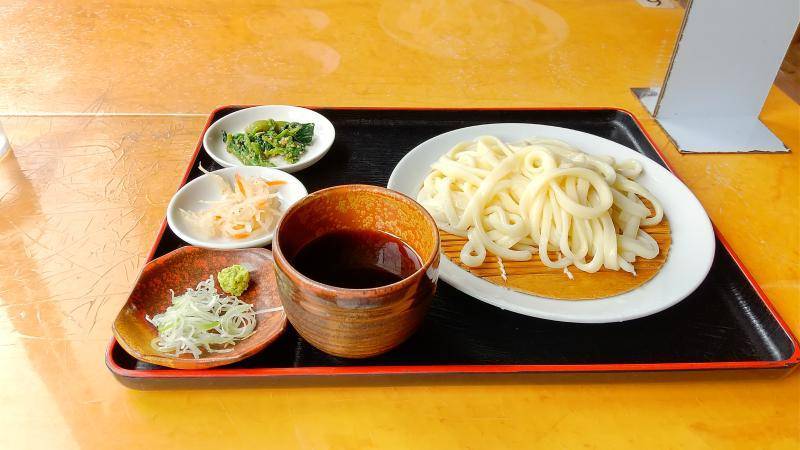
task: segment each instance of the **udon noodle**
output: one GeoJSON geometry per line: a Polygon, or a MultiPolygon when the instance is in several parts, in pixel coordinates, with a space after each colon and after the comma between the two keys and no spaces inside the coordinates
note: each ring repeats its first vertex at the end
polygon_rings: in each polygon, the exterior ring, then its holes
{"type": "Polygon", "coordinates": [[[617,162],[610,156],[589,155],[561,141],[550,139],[529,139],[516,144],[507,144],[492,136],[485,136],[455,146],[432,165],[417,199],[432,215],[442,230],[469,239],[460,252],[460,261],[470,268],[482,265],[488,252],[505,261],[528,261],[537,255],[545,266],[564,270],[571,266],[591,274],[601,269],[622,270],[635,274],[634,263],[637,257],[652,259],[659,254],[658,243],[640,227],[659,224],[663,217],[663,209],[655,197],[636,181],[642,172],[642,165],[636,160],[617,162]]]}

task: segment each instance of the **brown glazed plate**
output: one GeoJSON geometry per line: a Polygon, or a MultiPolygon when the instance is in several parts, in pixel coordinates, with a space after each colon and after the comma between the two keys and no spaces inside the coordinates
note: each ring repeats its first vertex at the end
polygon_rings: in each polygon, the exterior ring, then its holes
{"type": "Polygon", "coordinates": [[[152,348],[151,342],[157,335],[157,329],[145,319],[145,315],[153,316],[164,311],[171,303],[170,288],[178,295],[211,275],[215,277],[220,270],[234,264],[240,264],[249,270],[251,275],[250,287],[239,297],[242,301],[252,304],[255,311],[282,306],[277,291],[271,251],[261,248],[226,250],[215,250],[189,246],[184,246],[156,259],[146,265],[126,303],[112,325],[114,335],[122,347],[137,359],[153,364],[180,369],[202,369],[234,363],[257,353],[276,339],[286,329],[287,319],[283,311],[258,315],[256,327],[252,335],[233,346],[231,352],[206,354],[196,359],[191,355],[174,356],[161,353],[152,348]]]}

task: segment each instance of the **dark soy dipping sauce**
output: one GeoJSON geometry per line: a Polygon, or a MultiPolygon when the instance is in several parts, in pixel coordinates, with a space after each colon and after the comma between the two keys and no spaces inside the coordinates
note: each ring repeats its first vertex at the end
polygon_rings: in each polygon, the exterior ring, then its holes
{"type": "Polygon", "coordinates": [[[370,230],[338,230],[323,235],[313,240],[301,248],[292,260],[291,265],[304,275],[318,282],[336,287],[355,289],[365,289],[388,285],[399,281],[411,275],[421,267],[420,259],[413,249],[400,239],[387,233],[370,230]]]}

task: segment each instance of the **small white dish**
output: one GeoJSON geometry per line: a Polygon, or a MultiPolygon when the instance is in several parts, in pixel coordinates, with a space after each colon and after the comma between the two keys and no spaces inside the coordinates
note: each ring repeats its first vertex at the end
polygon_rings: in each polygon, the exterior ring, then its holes
{"type": "MultiPolygon", "coordinates": [[[[215,179],[209,174],[204,174],[183,186],[172,198],[167,208],[167,221],[172,231],[181,239],[190,244],[201,247],[216,249],[228,249],[260,247],[270,244],[275,230],[263,231],[245,239],[237,239],[225,237],[206,237],[193,228],[186,220],[180,210],[200,211],[209,207],[204,201],[211,201],[221,199],[220,187],[215,179]]],[[[221,169],[210,173],[221,176],[231,187],[236,173],[250,177],[260,177],[270,181],[285,181],[286,183],[278,187],[281,213],[285,211],[293,204],[308,194],[303,184],[295,177],[283,171],[272,168],[253,166],[240,166],[221,169]]]]}
{"type": "Polygon", "coordinates": [[[275,163],[274,168],[290,173],[304,169],[315,163],[327,153],[335,139],[335,131],[331,122],[319,113],[305,108],[281,105],[265,105],[239,110],[221,118],[212,124],[206,131],[203,138],[203,147],[212,159],[224,167],[244,167],[243,163],[227,151],[226,145],[222,140],[222,130],[230,134],[242,133],[248,125],[258,120],[272,119],[282,121],[305,123],[314,123],[314,136],[297,163],[290,164],[278,156],[271,161],[275,163]]]}
{"type": "MultiPolygon", "coordinates": [[[[638,181],[659,199],[670,222],[671,232],[671,245],[665,265],[650,281],[631,291],[603,299],[574,301],[558,300],[525,294],[497,285],[473,275],[443,256],[440,266],[440,275],[443,280],[465,293],[499,308],[534,317],[558,321],[582,323],[604,323],[625,321],[651,315],[675,305],[693,292],[705,278],[711,267],[714,257],[716,240],[708,215],[692,192],[670,172],[649,158],[618,143],[576,130],[535,124],[501,123],[462,128],[436,136],[420,144],[403,157],[393,171],[388,182],[388,187],[415,199],[432,163],[458,143],[486,135],[493,135],[507,142],[516,142],[533,137],[555,138],[566,142],[590,154],[609,155],[618,160],[635,159],[643,165],[644,172],[638,181]]],[[[570,282],[565,275],[564,283],[570,282]]]]}

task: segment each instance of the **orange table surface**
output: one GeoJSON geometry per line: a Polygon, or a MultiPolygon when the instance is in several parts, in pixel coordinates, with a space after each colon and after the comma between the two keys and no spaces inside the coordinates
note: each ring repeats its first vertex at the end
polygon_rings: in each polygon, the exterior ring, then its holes
{"type": "Polygon", "coordinates": [[[761,118],[794,152],[780,155],[680,155],[628,90],[661,84],[682,18],[682,9],[644,9],[635,1],[459,1],[451,0],[274,2],[0,1],[0,63],[0,121],[14,149],[0,167],[0,449],[33,448],[292,448],[315,449],[423,448],[798,448],[800,444],[800,374],[777,378],[750,373],[482,376],[343,382],[319,386],[287,385],[262,389],[142,392],[122,388],[107,370],[103,360],[112,321],[134,283],[210,111],[220,104],[286,103],[299,105],[506,107],[609,106],[626,108],[638,116],[681,178],[689,185],[795,333],[800,332],[800,191],[800,107],[776,88],[771,92],[761,118]]]}

